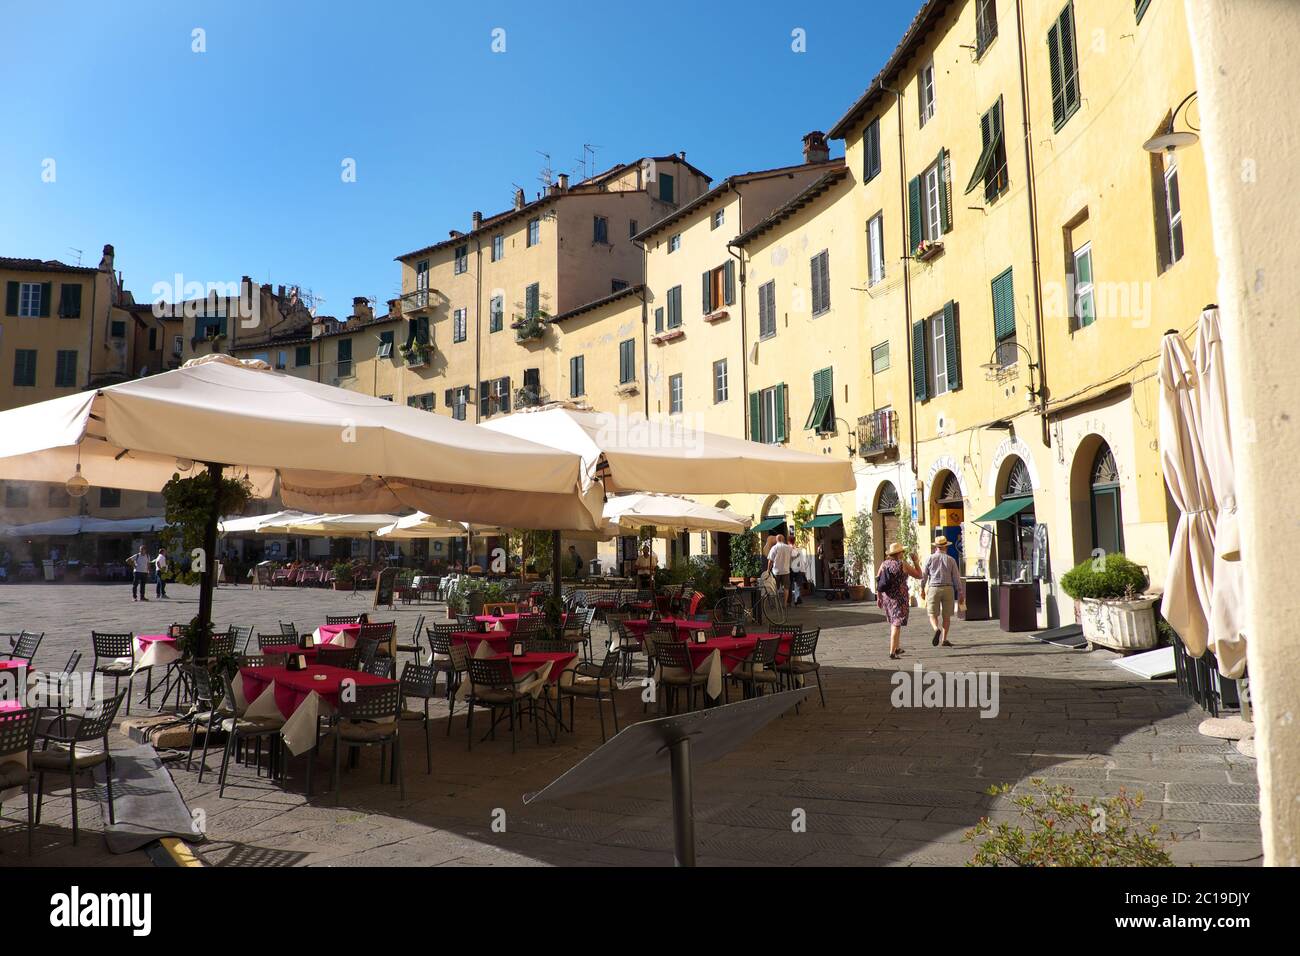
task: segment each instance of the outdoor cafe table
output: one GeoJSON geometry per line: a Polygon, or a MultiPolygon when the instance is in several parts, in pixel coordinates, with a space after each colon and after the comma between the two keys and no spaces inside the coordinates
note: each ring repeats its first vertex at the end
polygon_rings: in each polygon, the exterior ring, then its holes
{"type": "Polygon", "coordinates": [[[513,640],[513,635],[506,631],[479,632],[463,631],[452,632],[451,639],[454,643],[462,643],[466,644],[471,654],[476,652],[479,645],[486,642],[494,654],[504,654],[510,651],[513,640]]]}
{"type": "Polygon", "coordinates": [[[136,635],[137,646],[142,654],[134,667],[135,671],[156,666],[167,665],[179,660],[182,655],[176,647],[177,638],[166,634],[136,635]]]}
{"type": "Polygon", "coordinates": [[[706,672],[707,679],[705,686],[707,697],[715,699],[721,696],[724,674],[732,672],[753,651],[762,635],[748,634],[743,637],[711,637],[701,643],[689,638],[685,643],[695,672],[706,672]]]}
{"type": "Polygon", "coordinates": [[[634,619],[624,622],[625,626],[629,632],[639,640],[643,637],[652,624],[671,626],[677,631],[689,639],[693,632],[701,630],[711,631],[713,626],[712,622],[685,618],[679,618],[665,617],[655,622],[645,619],[634,619]]]}
{"type": "Polygon", "coordinates": [[[337,707],[345,681],[352,681],[358,686],[386,685],[396,683],[389,679],[349,669],[323,665],[312,665],[301,671],[290,671],[284,667],[241,668],[233,685],[236,707],[243,717],[277,716],[285,719],[281,735],[290,752],[296,756],[316,747],[320,717],[332,715],[337,707]]]}
{"type": "Polygon", "coordinates": [[[354,647],[361,630],[361,624],[327,624],[319,626],[313,633],[313,637],[318,645],[326,644],[348,648],[354,647]]]}
{"type": "MultiPolygon", "coordinates": [[[[540,613],[531,615],[511,612],[498,615],[485,614],[476,616],[475,621],[482,625],[488,626],[498,621],[507,633],[513,634],[517,627],[521,618],[528,617],[543,617],[540,613]]],[[[567,614],[562,614],[561,619],[562,623],[567,620],[567,614]]]]}
{"type": "Polygon", "coordinates": [[[304,648],[293,644],[284,644],[282,645],[268,645],[261,648],[260,653],[265,656],[286,656],[292,654],[302,654],[309,664],[314,664],[317,658],[318,646],[312,646],[304,648]]]}
{"type": "MultiPolygon", "coordinates": [[[[482,641],[473,654],[477,658],[509,659],[515,680],[520,682],[520,690],[528,693],[536,699],[545,688],[558,685],[562,677],[576,666],[578,655],[572,652],[530,652],[517,656],[494,652],[488,643],[482,641]],[[529,673],[534,675],[530,680],[529,673]]],[[[465,680],[456,694],[459,699],[465,699],[469,694],[471,681],[465,680]]],[[[483,635],[472,635],[479,638],[483,635]]]]}

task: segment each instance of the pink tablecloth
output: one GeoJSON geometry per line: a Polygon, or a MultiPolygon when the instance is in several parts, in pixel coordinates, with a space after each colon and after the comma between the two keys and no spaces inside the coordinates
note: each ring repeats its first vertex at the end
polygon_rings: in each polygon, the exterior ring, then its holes
{"type": "Polygon", "coordinates": [[[455,643],[462,643],[466,644],[471,654],[475,653],[479,645],[486,641],[495,653],[500,654],[509,653],[513,640],[512,634],[508,632],[467,632],[453,632],[450,639],[455,643]]]}
{"type": "Polygon", "coordinates": [[[31,665],[27,660],[21,659],[6,659],[0,661],[0,669],[23,669],[21,668],[31,669],[31,665]]]}
{"type": "Polygon", "coordinates": [[[361,628],[361,624],[340,624],[332,625],[326,624],[319,627],[316,631],[320,644],[328,644],[348,648],[355,646],[361,628]]]}
{"type": "Polygon", "coordinates": [[[147,652],[154,643],[167,643],[174,644],[178,638],[165,634],[153,634],[151,635],[137,635],[136,637],[138,646],[141,653],[147,652]]]}
{"type": "Polygon", "coordinates": [[[297,653],[303,654],[309,663],[315,663],[318,647],[301,648],[293,644],[285,644],[283,645],[269,645],[261,647],[260,654],[268,656],[272,655],[281,656],[297,653]]]}
{"type": "Polygon", "coordinates": [[[241,668],[240,673],[243,679],[244,695],[249,704],[253,703],[271,683],[275,684],[275,703],[281,714],[288,718],[313,691],[333,707],[337,707],[344,680],[353,680],[357,686],[392,684],[392,680],[348,669],[322,665],[313,665],[302,671],[290,671],[282,667],[241,668]],[[317,680],[315,675],[322,675],[324,680],[317,680]]]}
{"type": "Polygon", "coordinates": [[[712,631],[712,622],[680,618],[663,618],[657,622],[651,622],[647,620],[629,620],[624,623],[629,633],[639,640],[648,630],[652,623],[656,623],[666,626],[673,626],[682,637],[690,638],[695,631],[712,631]]]}

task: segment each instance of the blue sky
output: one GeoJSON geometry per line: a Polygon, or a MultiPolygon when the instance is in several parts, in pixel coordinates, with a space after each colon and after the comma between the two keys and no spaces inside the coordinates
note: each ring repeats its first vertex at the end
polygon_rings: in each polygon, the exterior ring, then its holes
{"type": "Polygon", "coordinates": [[[579,173],[583,143],[596,144],[595,167],[679,150],[716,180],[734,172],[798,162],[801,134],[833,124],[875,74],[920,6],[920,0],[874,0],[868,3],[571,6],[534,3],[335,2],[126,0],[120,3],[4,0],[6,29],[0,32],[0,89],[4,90],[5,135],[0,136],[0,255],[52,258],[95,265],[103,243],[113,243],[128,287],[146,301],[158,281],[228,282],[247,274],[260,282],[299,284],[324,297],[321,313],[347,315],[354,294],[389,299],[400,282],[394,256],[467,228],[474,208],[490,214],[508,207],[515,183],[534,194],[547,151],[554,172],[579,173]],[[794,29],[806,30],[806,53],[791,51],[794,29]],[[205,30],[206,53],[192,52],[194,29],[205,30]],[[342,182],[344,159],[356,162],[356,182],[342,182]],[[505,53],[492,52],[493,30],[504,29],[505,53]]]}

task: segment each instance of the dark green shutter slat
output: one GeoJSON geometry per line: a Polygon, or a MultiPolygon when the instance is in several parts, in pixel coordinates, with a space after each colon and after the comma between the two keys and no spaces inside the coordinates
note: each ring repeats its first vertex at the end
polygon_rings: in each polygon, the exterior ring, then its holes
{"type": "Polygon", "coordinates": [[[948,152],[944,149],[940,149],[936,160],[940,206],[940,220],[942,233],[950,232],[952,227],[950,205],[948,193],[949,187],[946,162],[948,152]]]}
{"type": "Polygon", "coordinates": [[[713,309],[713,305],[711,297],[711,272],[705,271],[702,275],[702,306],[703,314],[709,314],[713,309]]]}
{"type": "Polygon", "coordinates": [[[1012,270],[1008,269],[993,280],[992,287],[995,337],[998,341],[1015,332],[1013,280],[1012,270]]]}
{"type": "Polygon", "coordinates": [[[945,339],[945,358],[947,370],[947,382],[949,391],[960,389],[961,385],[961,359],[956,302],[950,301],[944,305],[943,316],[945,339]]]}
{"type": "Polygon", "coordinates": [[[993,130],[993,109],[981,116],[981,127],[982,151],[964,193],[968,194],[984,181],[992,161],[996,145],[993,130]]]}
{"type": "Polygon", "coordinates": [[[759,392],[750,392],[749,397],[750,426],[749,430],[751,441],[761,441],[761,397],[759,392]]]}
{"type": "Polygon", "coordinates": [[[918,320],[913,323],[912,334],[912,352],[914,396],[917,401],[924,401],[928,398],[927,381],[925,324],[923,320],[918,320]]]}
{"type": "Polygon", "coordinates": [[[1064,108],[1068,112],[1077,106],[1079,101],[1078,90],[1077,59],[1075,42],[1072,3],[1061,13],[1059,35],[1062,61],[1063,97],[1064,108]]]}
{"type": "Polygon", "coordinates": [[[913,178],[908,184],[909,207],[909,222],[910,252],[914,252],[922,240],[921,181],[919,176],[913,178]]]}
{"type": "Polygon", "coordinates": [[[1062,68],[1061,61],[1061,43],[1059,21],[1049,29],[1047,40],[1048,46],[1051,89],[1052,93],[1052,112],[1054,124],[1058,129],[1065,117],[1062,68]]]}
{"type": "Polygon", "coordinates": [[[735,300],[735,261],[729,258],[724,265],[724,304],[729,306],[734,304],[735,300]]]}
{"type": "Polygon", "coordinates": [[[16,316],[18,312],[19,302],[19,283],[15,281],[8,281],[6,288],[6,302],[5,311],[6,315],[16,316]]]}
{"type": "Polygon", "coordinates": [[[786,409],[786,385],[783,383],[776,386],[775,401],[775,420],[774,424],[775,432],[774,438],[778,442],[784,442],[787,438],[786,409]]]}
{"type": "Polygon", "coordinates": [[[50,301],[52,297],[52,282],[41,283],[41,300],[39,313],[40,317],[48,317],[50,314],[50,301]]]}

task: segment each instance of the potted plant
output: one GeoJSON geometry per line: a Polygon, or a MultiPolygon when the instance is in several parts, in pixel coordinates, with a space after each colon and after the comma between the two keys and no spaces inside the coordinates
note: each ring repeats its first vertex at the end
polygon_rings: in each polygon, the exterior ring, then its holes
{"type": "Polygon", "coordinates": [[[407,367],[421,367],[427,363],[429,354],[432,350],[432,345],[424,341],[417,340],[401,347],[400,351],[407,367]]]}
{"type": "Polygon", "coordinates": [[[539,310],[530,315],[517,319],[511,326],[515,330],[517,342],[524,343],[541,339],[545,333],[547,314],[539,310]]]}
{"type": "Polygon", "coordinates": [[[333,570],[333,588],[337,591],[350,591],[354,590],[354,571],[351,563],[341,562],[334,565],[333,570]]]}
{"type": "Polygon", "coordinates": [[[1149,580],[1142,568],[1121,554],[1108,554],[1082,562],[1061,578],[1062,589],[1076,602],[1076,619],[1082,625],[1084,636],[1089,642],[1125,652],[1144,650],[1158,646],[1158,635],[1153,607],[1157,598],[1144,595],[1149,580]]]}
{"type": "Polygon", "coordinates": [[[845,572],[846,582],[851,600],[864,600],[868,592],[868,583],[873,579],[872,552],[872,518],[870,512],[861,509],[852,519],[845,540],[845,572]]]}

